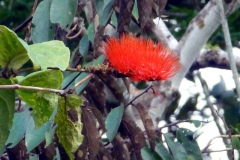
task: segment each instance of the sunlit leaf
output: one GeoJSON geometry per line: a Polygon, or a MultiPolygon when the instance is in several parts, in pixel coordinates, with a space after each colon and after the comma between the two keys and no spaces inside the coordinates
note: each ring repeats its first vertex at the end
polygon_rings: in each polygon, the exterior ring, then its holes
{"type": "MultiPolygon", "coordinates": [[[[1,89],[0,92],[0,149],[2,149],[4,147],[9,135],[11,127],[12,127],[14,113],[15,103],[15,91],[13,90],[7,90],[1,89]]],[[[11,83],[11,81],[6,79],[0,78],[0,85],[10,85],[11,83]]]]}
{"type": "Polygon", "coordinates": [[[2,67],[6,67],[7,64],[8,66],[8,68],[17,69],[19,68],[25,63],[29,60],[29,58],[27,54],[27,51],[23,45],[19,40],[16,34],[5,26],[0,25],[0,54],[0,66],[2,67]]]}
{"type": "Polygon", "coordinates": [[[58,126],[56,130],[56,133],[60,142],[66,151],[70,159],[74,159],[72,153],[76,152],[76,151],[81,144],[84,138],[82,134],[81,135],[83,124],[82,126],[81,119],[81,111],[82,113],[80,106],[82,103],[82,101],[80,97],[76,95],[72,94],[65,97],[61,97],[59,100],[58,112],[55,118],[55,121],[58,126]]]}
{"type": "MultiPolygon", "coordinates": [[[[34,118],[37,128],[41,126],[48,121],[55,107],[57,106],[58,102],[58,95],[55,93],[47,92],[43,91],[25,90],[17,90],[17,92],[20,98],[24,101],[31,107],[33,108],[33,112],[34,118]]],[[[60,89],[63,80],[63,76],[61,71],[57,70],[43,70],[45,71],[40,71],[30,74],[24,79],[20,82],[20,85],[27,86],[32,86],[46,88],[56,89],[60,89]]]]}
{"type": "Polygon", "coordinates": [[[33,61],[34,65],[42,67],[40,68],[42,69],[47,69],[47,67],[56,67],[63,71],[68,67],[70,58],[70,50],[66,47],[62,41],[52,40],[54,41],[51,41],[35,44],[29,46],[29,56],[32,61],[33,61]]]}
{"type": "Polygon", "coordinates": [[[233,135],[232,140],[232,145],[233,149],[239,150],[240,148],[240,142],[238,137],[234,137],[233,135]]]}

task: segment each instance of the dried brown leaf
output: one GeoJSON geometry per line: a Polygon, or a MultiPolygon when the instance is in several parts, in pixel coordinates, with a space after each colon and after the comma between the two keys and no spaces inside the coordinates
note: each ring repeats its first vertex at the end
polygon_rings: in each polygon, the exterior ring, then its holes
{"type": "Polygon", "coordinates": [[[155,149],[156,143],[155,141],[156,137],[156,133],[155,131],[153,122],[147,111],[145,110],[144,106],[140,103],[139,103],[135,106],[139,113],[143,123],[145,129],[149,140],[150,146],[153,152],[155,149]]]}
{"type": "Polygon", "coordinates": [[[113,160],[113,158],[110,153],[104,146],[102,143],[99,143],[100,148],[99,149],[98,158],[101,160],[113,160]]]}
{"type": "Polygon", "coordinates": [[[115,80],[111,75],[102,74],[98,74],[99,77],[103,82],[110,90],[118,100],[124,103],[124,99],[123,94],[121,91],[120,87],[119,86],[115,80]]]}
{"type": "Polygon", "coordinates": [[[118,32],[121,34],[127,32],[129,24],[130,24],[132,12],[134,1],[135,0],[121,0],[119,1],[118,2],[119,8],[119,12],[120,13],[116,12],[118,14],[116,14],[118,22],[118,32]]]}
{"type": "Polygon", "coordinates": [[[85,89],[87,92],[87,98],[94,103],[95,107],[96,107],[102,112],[100,113],[104,113],[105,103],[105,94],[103,88],[104,90],[103,86],[104,86],[101,81],[97,81],[95,77],[95,79],[94,82],[89,82],[85,89]],[[101,82],[101,86],[100,84],[101,82]]]}
{"type": "Polygon", "coordinates": [[[101,135],[102,133],[103,135],[106,131],[107,133],[107,130],[105,126],[105,123],[104,118],[101,112],[95,107],[94,108],[93,106],[92,111],[99,123],[101,127],[102,131],[101,135]]]}
{"type": "Polygon", "coordinates": [[[89,159],[91,160],[95,159],[96,156],[98,152],[99,148],[99,137],[100,137],[97,129],[96,126],[95,116],[94,115],[91,108],[89,107],[81,107],[83,112],[82,111],[83,119],[82,117],[83,126],[85,130],[84,138],[86,138],[88,143],[89,151],[89,159]]]}
{"type": "MultiPolygon", "coordinates": [[[[84,137],[84,139],[82,143],[78,149],[75,153],[75,160],[85,160],[86,158],[86,157],[88,150],[88,142],[87,138],[84,137]]],[[[83,133],[81,134],[85,135],[85,130],[83,127],[83,133]]]]}
{"type": "Polygon", "coordinates": [[[130,160],[130,154],[128,150],[127,146],[124,142],[124,141],[121,136],[117,134],[113,140],[112,142],[113,144],[114,149],[113,147],[114,153],[115,153],[118,160],[130,160]]]}
{"type": "Polygon", "coordinates": [[[124,116],[122,121],[125,128],[128,134],[133,145],[135,156],[136,154],[136,159],[138,160],[142,160],[141,151],[142,148],[146,145],[146,141],[144,135],[144,134],[141,130],[134,122],[130,120],[125,116],[124,116]]]}
{"type": "Polygon", "coordinates": [[[146,27],[148,28],[152,26],[150,25],[153,25],[153,21],[151,15],[152,17],[152,12],[153,0],[139,0],[137,1],[138,5],[139,19],[140,25],[142,29],[146,27]]]}

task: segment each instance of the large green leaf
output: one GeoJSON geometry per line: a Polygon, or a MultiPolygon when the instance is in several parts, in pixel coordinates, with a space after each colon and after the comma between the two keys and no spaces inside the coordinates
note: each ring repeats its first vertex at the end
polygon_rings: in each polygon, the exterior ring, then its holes
{"type": "Polygon", "coordinates": [[[143,160],[162,160],[162,159],[157,153],[152,151],[149,147],[146,146],[142,148],[141,151],[141,155],[143,160]]]}
{"type": "Polygon", "coordinates": [[[107,133],[106,134],[109,141],[111,142],[114,138],[117,132],[121,122],[124,110],[124,108],[122,104],[120,106],[113,109],[111,111],[106,118],[105,124],[106,124],[107,133]]]}
{"type": "Polygon", "coordinates": [[[75,15],[77,9],[78,1],[76,0],[52,0],[52,3],[50,11],[50,19],[52,23],[59,23],[62,28],[69,29],[71,25],[75,15]]]}
{"type": "Polygon", "coordinates": [[[58,126],[56,131],[59,141],[62,145],[66,151],[70,159],[74,159],[72,153],[74,153],[82,143],[84,136],[80,133],[82,132],[81,113],[82,112],[80,106],[82,103],[82,101],[80,97],[74,94],[72,94],[65,97],[61,97],[59,100],[58,112],[55,118],[55,121],[58,126]]]}
{"type": "Polygon", "coordinates": [[[45,0],[41,2],[40,2],[35,12],[32,20],[31,35],[34,44],[35,43],[40,43],[46,41],[52,40],[54,37],[54,23],[53,25],[50,21],[50,12],[51,0],[45,0]]]}
{"type": "MultiPolygon", "coordinates": [[[[58,102],[58,96],[56,93],[52,93],[43,91],[25,90],[17,90],[17,92],[20,98],[33,108],[33,113],[35,122],[37,127],[39,127],[46,123],[50,117],[55,107],[57,106],[58,102]]],[[[45,71],[40,71],[33,73],[29,75],[24,79],[20,82],[20,85],[27,86],[32,86],[45,88],[60,89],[63,80],[63,76],[61,71],[57,70],[43,70],[45,71]]]]}
{"type": "Polygon", "coordinates": [[[155,152],[157,152],[160,157],[164,160],[172,160],[172,159],[168,151],[165,147],[161,142],[160,143],[158,139],[156,142],[155,152]]]}
{"type": "Polygon", "coordinates": [[[10,134],[6,143],[6,145],[11,144],[8,148],[12,148],[13,147],[21,140],[24,135],[26,131],[27,126],[31,117],[31,115],[28,107],[24,107],[24,111],[20,112],[18,112],[14,114],[13,125],[10,131],[10,134]]]}
{"type": "Polygon", "coordinates": [[[188,156],[192,156],[195,160],[202,160],[202,155],[199,147],[196,141],[193,137],[193,132],[189,130],[184,128],[181,128],[177,130],[177,138],[178,140],[183,146],[188,155],[188,156]]]}
{"type": "Polygon", "coordinates": [[[55,128],[54,125],[54,118],[57,112],[57,107],[56,107],[48,121],[42,126],[40,128],[36,129],[35,123],[32,117],[30,119],[26,130],[25,143],[25,144],[27,148],[27,152],[29,152],[39,145],[45,138],[46,133],[47,133],[55,128]]]}
{"type": "Polygon", "coordinates": [[[174,160],[186,160],[187,158],[187,154],[182,145],[178,142],[174,142],[174,141],[169,133],[165,133],[167,134],[164,134],[164,137],[167,144],[169,148],[170,149],[173,156],[174,160]]]}
{"type": "MultiPolygon", "coordinates": [[[[1,89],[0,92],[0,149],[2,149],[4,147],[9,135],[11,127],[12,127],[14,113],[15,103],[15,91],[13,90],[5,90],[1,89]]],[[[9,80],[0,78],[0,85],[10,85],[11,83],[11,81],[9,80]]]]}
{"type": "Polygon", "coordinates": [[[99,1],[99,3],[97,5],[98,10],[97,8],[97,10],[99,17],[99,23],[101,26],[105,26],[107,23],[111,15],[112,7],[114,1],[112,0],[104,0],[103,2],[103,6],[101,1],[99,1]]]}
{"type": "Polygon", "coordinates": [[[6,67],[4,66],[8,65],[8,68],[17,69],[19,68],[25,63],[29,60],[29,58],[27,54],[27,51],[23,45],[19,40],[16,34],[5,26],[0,25],[0,66],[2,67],[6,67]]]}
{"type": "Polygon", "coordinates": [[[47,69],[47,67],[57,67],[62,70],[64,71],[68,66],[69,61],[70,57],[70,50],[66,47],[62,41],[52,40],[54,41],[51,41],[35,44],[29,46],[29,56],[31,60],[32,60],[34,64],[41,67],[41,69],[47,69]]]}

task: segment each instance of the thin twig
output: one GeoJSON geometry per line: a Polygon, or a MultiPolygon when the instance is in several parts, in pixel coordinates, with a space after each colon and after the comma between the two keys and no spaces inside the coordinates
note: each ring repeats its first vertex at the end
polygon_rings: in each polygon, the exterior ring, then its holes
{"type": "MultiPolygon", "coordinates": [[[[30,36],[31,24],[32,23],[28,23],[26,31],[26,35],[24,41],[27,42],[28,42],[30,36]]],[[[31,13],[30,17],[31,16],[32,16],[32,18],[37,7],[38,1],[39,0],[35,0],[34,3],[31,13]]]]}
{"type": "MultiPolygon", "coordinates": [[[[166,124],[163,126],[156,129],[160,131],[164,128],[175,126],[180,123],[188,122],[192,122],[194,120],[180,120],[172,123],[166,124]]],[[[207,123],[209,122],[203,121],[199,121],[203,123],[207,123]]]]}
{"type": "Polygon", "coordinates": [[[240,84],[238,78],[239,78],[237,69],[235,61],[234,62],[234,57],[232,51],[232,44],[230,35],[229,30],[228,23],[226,17],[224,13],[223,3],[222,0],[216,0],[217,5],[220,13],[221,18],[222,28],[226,45],[226,48],[229,58],[230,67],[232,71],[234,81],[235,81],[236,88],[237,90],[238,96],[240,99],[240,84]]]}
{"type": "Polygon", "coordinates": [[[72,90],[75,90],[76,88],[87,80],[93,77],[95,75],[91,74],[87,76],[77,83],[72,87],[72,90]]]}
{"type": "Polygon", "coordinates": [[[19,31],[23,28],[28,25],[29,21],[30,23],[33,17],[32,14],[31,16],[27,18],[24,22],[14,29],[14,32],[18,32],[19,31]]]}
{"type": "Polygon", "coordinates": [[[135,97],[127,104],[126,104],[124,108],[125,108],[133,103],[133,101],[134,101],[142,95],[146,93],[147,92],[149,92],[147,91],[153,88],[153,85],[151,85],[141,93],[135,97]]]}
{"type": "MultiPolygon", "coordinates": [[[[229,139],[229,135],[221,135],[217,136],[213,138],[207,143],[206,148],[205,146],[202,150],[202,153],[205,153],[210,146],[213,140],[214,140],[218,138],[225,138],[229,139]]],[[[232,135],[232,137],[240,137],[240,135],[232,135]]]]}
{"type": "Polygon", "coordinates": [[[66,35],[66,38],[71,40],[72,39],[73,39],[79,36],[83,29],[81,28],[80,28],[77,34],[73,35],[74,36],[69,36],[69,34],[66,35]]]}
{"type": "MultiPolygon", "coordinates": [[[[210,98],[208,87],[206,83],[202,78],[199,72],[197,72],[197,75],[201,83],[203,90],[204,93],[206,97],[207,104],[209,107],[213,116],[214,120],[215,121],[217,126],[219,130],[222,135],[224,134],[219,123],[218,124],[218,119],[220,118],[224,124],[226,132],[227,132],[230,140],[232,142],[231,136],[232,138],[231,131],[227,125],[223,117],[219,114],[217,110],[215,110],[213,104],[211,102],[209,96],[210,98]]],[[[234,151],[232,148],[232,154],[234,160],[234,151]]],[[[227,145],[228,144],[227,141],[225,141],[223,142],[227,145]]]]}
{"type": "Polygon", "coordinates": [[[230,151],[234,149],[231,148],[225,148],[227,149],[217,150],[208,150],[201,153],[206,153],[217,152],[230,151]]]}
{"type": "Polygon", "coordinates": [[[38,87],[30,86],[23,86],[18,84],[15,84],[11,85],[0,85],[0,89],[12,89],[16,90],[17,89],[24,90],[28,90],[43,91],[57,93],[61,95],[65,94],[66,91],[64,90],[53,89],[47,88],[38,87]]]}

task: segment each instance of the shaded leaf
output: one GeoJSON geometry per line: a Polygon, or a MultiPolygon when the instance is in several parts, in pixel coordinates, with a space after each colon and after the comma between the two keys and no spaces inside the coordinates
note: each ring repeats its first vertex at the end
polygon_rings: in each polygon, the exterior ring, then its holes
{"type": "Polygon", "coordinates": [[[99,141],[100,135],[99,137],[98,131],[96,127],[96,123],[94,115],[91,108],[89,107],[82,107],[83,112],[82,117],[83,115],[82,119],[84,126],[84,135],[87,140],[88,145],[89,149],[89,159],[91,160],[95,159],[96,156],[98,152],[99,148],[99,141]]]}
{"type": "Polygon", "coordinates": [[[50,12],[51,0],[45,0],[41,2],[40,2],[38,6],[37,7],[32,20],[31,35],[34,44],[35,43],[40,43],[46,41],[52,40],[54,37],[54,23],[53,25],[50,21],[50,12]]]}
{"type": "Polygon", "coordinates": [[[125,116],[123,116],[123,123],[129,136],[131,141],[133,145],[134,150],[137,160],[141,160],[142,158],[141,154],[141,150],[146,144],[146,142],[144,134],[142,131],[135,123],[125,116]]]}
{"type": "Polygon", "coordinates": [[[13,125],[10,131],[10,134],[6,143],[7,144],[8,146],[8,148],[11,148],[15,146],[23,137],[26,131],[27,126],[29,121],[31,117],[31,115],[28,107],[24,107],[24,111],[20,112],[18,112],[14,114],[13,125]],[[8,144],[12,144],[10,145],[8,145],[8,144]]]}
{"type": "Polygon", "coordinates": [[[137,2],[137,0],[135,0],[134,5],[132,12],[133,15],[136,19],[137,21],[139,19],[139,15],[137,5],[138,7],[137,2]]]}
{"type": "Polygon", "coordinates": [[[62,84],[62,88],[67,89],[68,89],[74,86],[75,82],[75,80],[77,77],[77,75],[81,75],[77,72],[74,72],[65,77],[63,83],[62,84]]]}
{"type": "Polygon", "coordinates": [[[88,35],[87,33],[89,41],[91,41],[93,45],[94,41],[94,25],[92,22],[88,27],[87,31],[88,35]]]}
{"type": "MultiPolygon", "coordinates": [[[[15,91],[13,90],[7,90],[1,89],[0,92],[0,149],[2,149],[4,147],[10,133],[10,130],[12,126],[13,122],[14,113],[15,103],[15,91]]],[[[7,79],[0,78],[0,85],[10,85],[11,83],[11,81],[7,79]]]]}
{"type": "Polygon", "coordinates": [[[79,1],[73,0],[52,0],[52,2],[50,12],[50,19],[52,23],[59,23],[61,27],[65,29],[69,29],[71,25],[73,20],[76,13],[78,2],[79,1]]]}
{"type": "Polygon", "coordinates": [[[143,160],[162,160],[160,156],[155,152],[151,150],[151,149],[146,146],[145,147],[141,149],[141,153],[142,157],[143,160]]]}
{"type": "Polygon", "coordinates": [[[178,140],[183,146],[188,155],[188,156],[192,156],[195,160],[202,160],[202,156],[201,151],[196,141],[193,137],[193,132],[189,130],[184,128],[181,128],[177,130],[177,138],[178,140]]]}
{"type": "Polygon", "coordinates": [[[239,134],[240,132],[240,124],[237,124],[237,125],[236,129],[239,134]]]}
{"type": "Polygon", "coordinates": [[[240,149],[240,145],[239,138],[237,137],[232,137],[232,145],[233,149],[239,150],[240,149]]]}
{"type": "Polygon", "coordinates": [[[99,16],[99,23],[101,26],[105,26],[107,23],[111,15],[112,9],[112,7],[114,0],[107,0],[101,1],[102,0],[98,1],[97,5],[96,9],[97,7],[97,12],[99,16]]]}
{"type": "Polygon", "coordinates": [[[2,25],[0,25],[0,54],[0,65],[2,68],[6,67],[7,64],[8,66],[8,68],[17,69],[18,69],[29,60],[29,58],[27,54],[27,50],[26,49],[20,41],[17,36],[13,31],[2,25]]]}
{"type": "Polygon", "coordinates": [[[118,160],[130,160],[130,154],[128,150],[127,146],[124,142],[123,138],[121,137],[119,137],[121,136],[117,134],[114,138],[112,142],[112,143],[114,147],[115,153],[118,160]]]}
{"type": "Polygon", "coordinates": [[[155,143],[156,135],[154,128],[154,125],[152,120],[148,113],[145,109],[143,105],[139,103],[135,106],[139,113],[145,129],[149,140],[150,146],[153,152],[155,150],[156,142],[155,143]]]}
{"type": "MultiPolygon", "coordinates": [[[[20,98],[33,108],[33,114],[34,118],[37,128],[41,126],[48,121],[55,107],[57,106],[58,102],[58,95],[54,93],[46,92],[42,91],[26,90],[17,90],[17,92],[20,98]]],[[[27,86],[32,86],[45,88],[60,89],[63,78],[62,72],[58,70],[46,70],[44,71],[40,71],[30,74],[23,79],[20,83],[20,85],[27,86]]]]}
{"type": "Polygon", "coordinates": [[[79,50],[80,54],[84,57],[87,55],[89,46],[89,41],[87,33],[86,35],[84,35],[80,41],[79,46],[79,50]]]}
{"type": "Polygon", "coordinates": [[[81,115],[81,111],[82,113],[80,106],[82,103],[82,101],[80,97],[76,95],[72,94],[65,97],[63,97],[59,98],[59,101],[58,112],[55,118],[55,121],[58,126],[56,131],[59,141],[62,145],[66,151],[70,159],[74,159],[74,157],[72,153],[76,152],[76,151],[81,144],[84,138],[82,134],[81,135],[82,130],[81,115]],[[69,118],[69,112],[72,112],[73,110],[77,113],[73,115],[72,114],[69,118]]]}
{"type": "Polygon", "coordinates": [[[182,145],[178,142],[174,142],[174,141],[169,133],[165,133],[167,134],[163,134],[166,142],[169,148],[170,149],[173,156],[174,160],[186,160],[187,158],[187,154],[182,145]]]}
{"type": "Polygon", "coordinates": [[[155,152],[159,154],[158,155],[163,159],[161,160],[172,160],[172,159],[168,151],[165,147],[161,142],[160,143],[158,139],[156,142],[155,152]]]}
{"type": "Polygon", "coordinates": [[[56,67],[63,71],[67,68],[69,64],[70,54],[70,50],[66,47],[62,41],[54,40],[52,41],[51,41],[35,44],[29,46],[29,56],[32,61],[34,64],[34,65],[42,67],[40,68],[42,69],[47,69],[47,67],[56,67]]]}
{"type": "Polygon", "coordinates": [[[26,131],[25,140],[25,144],[27,148],[27,153],[28,153],[40,144],[45,138],[45,133],[50,130],[53,125],[53,120],[50,120],[42,126],[36,130],[35,127],[35,123],[32,117],[31,117],[28,124],[26,131]]]}
{"type": "Polygon", "coordinates": [[[106,126],[107,132],[106,134],[109,141],[111,142],[114,138],[117,133],[119,127],[121,122],[124,110],[123,104],[120,105],[120,106],[113,109],[111,111],[106,118],[105,122],[106,126]]]}

